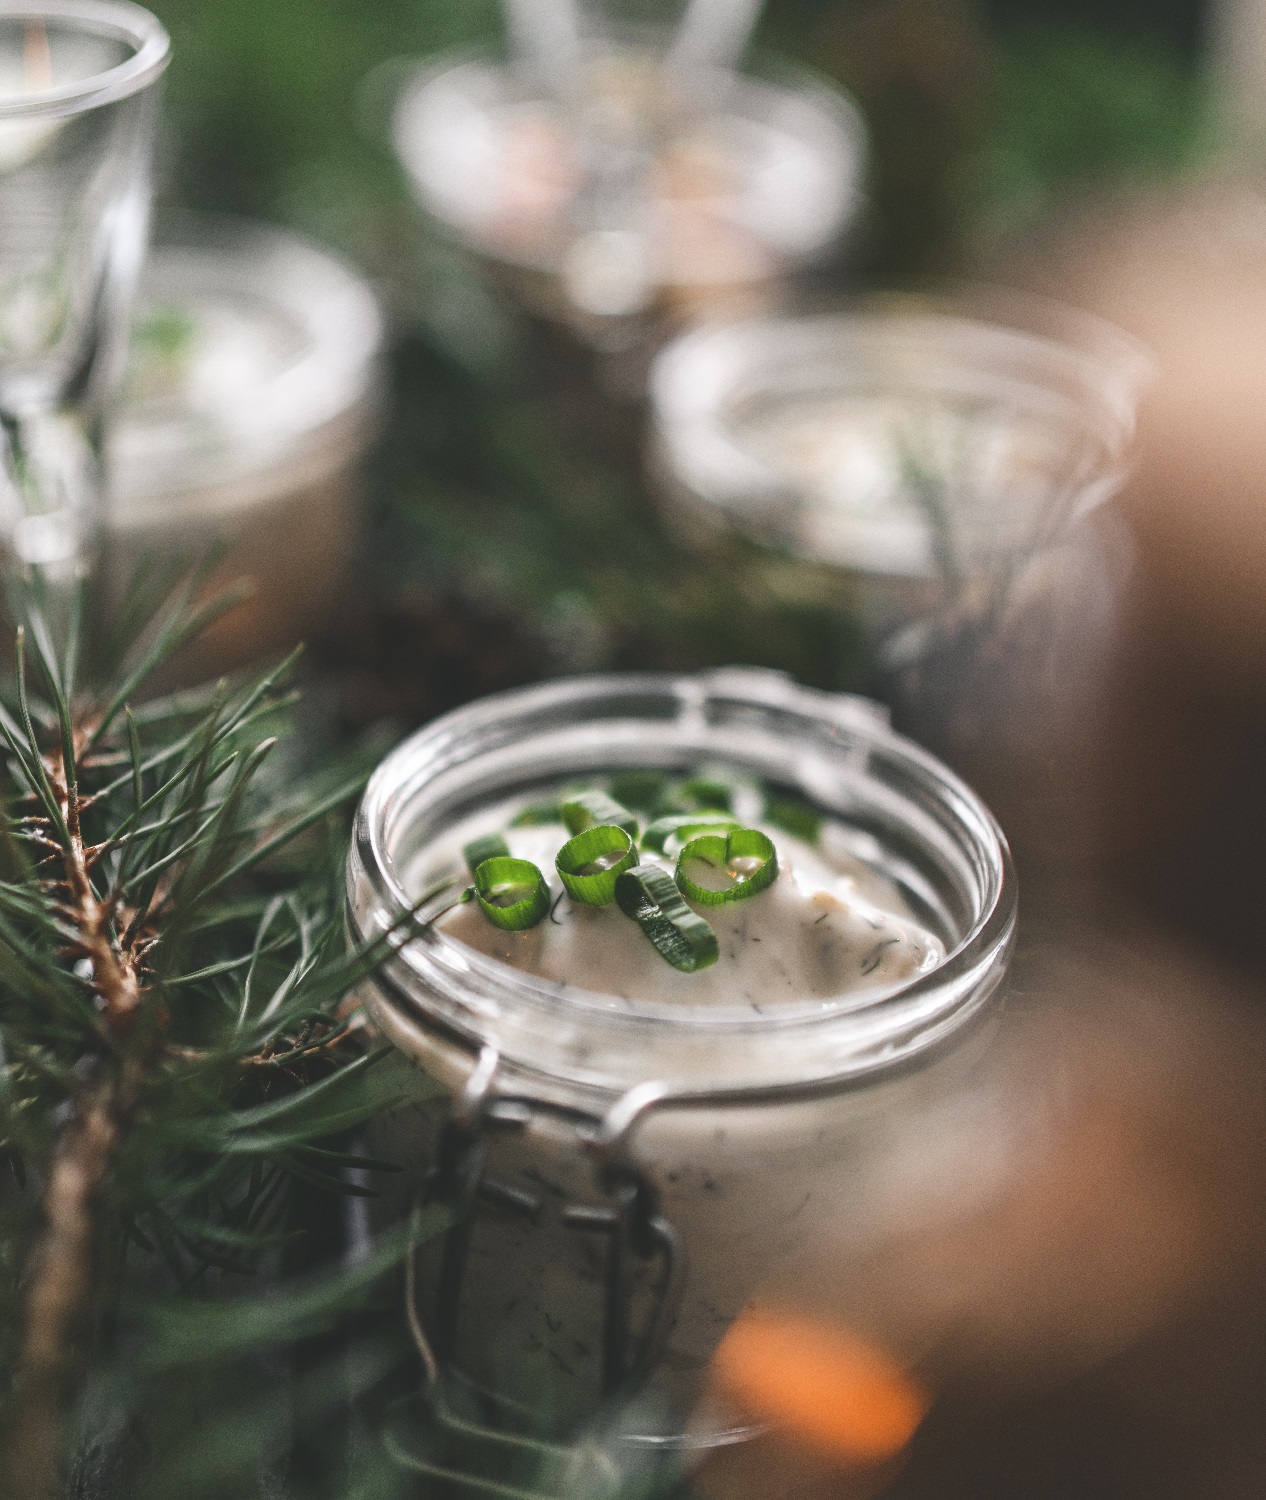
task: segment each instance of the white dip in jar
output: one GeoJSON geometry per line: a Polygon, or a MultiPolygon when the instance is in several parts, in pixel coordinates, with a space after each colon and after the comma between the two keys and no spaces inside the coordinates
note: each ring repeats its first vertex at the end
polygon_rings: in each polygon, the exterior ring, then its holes
{"type": "MultiPolygon", "coordinates": [[[[450,1099],[482,1135],[480,1180],[494,1187],[471,1211],[460,1279],[445,1279],[441,1243],[425,1247],[418,1309],[442,1361],[470,1386],[560,1427],[583,1418],[625,1376],[648,1374],[646,1419],[668,1434],[684,1430],[717,1342],[752,1297],[794,1300],[807,1246],[843,1263],[901,1222],[976,1192],[981,1174],[970,1083],[1009,960],[1016,924],[1016,882],[1002,833],[972,793],[935,760],[894,734],[873,704],[801,688],[777,673],[734,669],[694,677],[618,676],[571,680],[486,700],[444,718],[403,745],[380,766],[362,803],[348,869],[350,924],[359,939],[398,933],[364,1000],[373,1025],[440,1085],[441,1098],[376,1122],[371,1151],[405,1168],[373,1210],[383,1222],[406,1215],[427,1184],[450,1099]],[[543,962],[514,968],[476,925],[483,913],[453,904],[466,880],[459,851],[470,838],[502,829],[516,808],[632,772],[682,779],[715,769],[741,787],[758,788],[785,867],[766,891],[707,914],[719,931],[741,907],[771,935],[824,894],[903,935],[909,957],[876,983],[767,985],[769,1004],[707,987],[721,960],[696,974],[670,973],[629,917],[600,910],[648,949],[625,985],[599,990],[591,972],[559,976],[543,962]],[[628,1348],[613,1360],[603,1324],[610,1237],[594,1227],[631,1182],[651,1192],[658,1223],[669,1225],[684,1290],[650,1372],[637,1370],[639,1341],[661,1303],[667,1255],[634,1256],[627,1283],[628,1348]],[[790,834],[768,811],[788,804],[813,815],[817,835],[790,834]],[[400,926],[420,900],[419,927],[400,926]]],[[[522,851],[566,836],[546,822],[522,831],[522,851]]],[[[854,1318],[844,1275],[835,1317],[854,1318]]],[[[751,819],[737,792],[735,816],[751,819]]]]}
{"type": "MultiPolygon", "coordinates": [[[[601,906],[570,899],[555,868],[555,857],[571,836],[564,824],[552,820],[516,827],[514,807],[476,818],[455,833],[456,850],[434,849],[408,878],[411,888],[421,891],[458,869],[459,849],[481,835],[502,831],[510,856],[532,862],[547,875],[550,894],[549,915],[524,931],[504,930],[489,920],[476,900],[463,901],[438,920],[442,932],[525,973],[639,1003],[747,1007],[757,1015],[785,1004],[881,991],[936,967],[945,954],[940,939],[917,923],[895,885],[849,851],[846,831],[840,824],[824,823],[810,844],[755,814],[740,820],[764,833],[776,848],[777,875],[771,886],[748,898],[713,908],[686,900],[714,929],[718,950],[715,961],[695,972],[682,972],[667,961],[613,900],[601,906]]],[[[676,858],[642,845],[638,861],[673,874],[676,858]]],[[[735,801],[762,800],[754,787],[738,785],[735,801]]],[[[707,811],[692,814],[701,833],[710,826],[707,811]]],[[[654,811],[644,812],[640,828],[654,827],[654,811]]]]}

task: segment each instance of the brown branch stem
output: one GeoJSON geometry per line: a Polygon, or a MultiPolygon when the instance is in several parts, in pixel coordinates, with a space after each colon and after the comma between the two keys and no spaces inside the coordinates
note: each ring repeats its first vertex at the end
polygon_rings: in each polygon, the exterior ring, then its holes
{"type": "Polygon", "coordinates": [[[104,1034],[114,1045],[91,1080],[83,1086],[53,1154],[43,1191],[44,1230],[30,1260],[25,1302],[25,1326],[18,1367],[8,1461],[10,1487],[4,1493],[27,1500],[53,1500],[59,1491],[62,1416],[72,1369],[74,1342],[93,1294],[99,1201],[140,1098],[155,1047],[127,1045],[146,994],[139,979],[137,954],[112,938],[113,899],[99,900],[91,880],[81,832],[77,797],[58,759],[50,758],[46,765],[71,838],[61,850],[62,885],[69,893],[67,913],[79,933],[77,947],[91,962],[93,984],[103,1006],[104,1034]]]}
{"type": "Polygon", "coordinates": [[[71,1360],[71,1347],[92,1285],[96,1203],[115,1157],[121,1124],[115,1089],[105,1086],[86,1095],[63,1134],[49,1171],[43,1198],[47,1226],[32,1258],[9,1456],[9,1494],[29,1500],[52,1500],[59,1492],[61,1416],[71,1360]]]}

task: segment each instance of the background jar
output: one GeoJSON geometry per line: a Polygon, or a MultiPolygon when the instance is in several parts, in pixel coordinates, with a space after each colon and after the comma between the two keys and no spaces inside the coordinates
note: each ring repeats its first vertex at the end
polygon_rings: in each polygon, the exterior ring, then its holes
{"type": "Polygon", "coordinates": [[[528,310],[568,325],[586,343],[612,352],[636,346],[660,320],[678,328],[702,315],[769,308],[783,279],[830,255],[861,210],[866,131],[856,107],[841,92],[785,64],[763,75],[741,74],[718,62],[672,53],[673,33],[652,28],[581,37],[566,57],[520,57],[507,63],[481,57],[451,59],[425,68],[403,89],[394,115],[393,142],[421,206],[440,233],[474,253],[528,310]]]}
{"type": "Polygon", "coordinates": [[[564,1204],[603,1205],[592,1149],[598,1126],[628,1112],[627,1159],[653,1182],[689,1260],[683,1302],[651,1387],[665,1402],[669,1426],[684,1422],[715,1346],[749,1298],[805,1301],[863,1331],[900,1357],[916,1357],[927,1331],[846,1278],[848,1257],[958,1207],[989,1185],[1006,1130],[996,1093],[973,1085],[1010,956],[1016,924],[1016,884],[1003,835],[972,793],[929,756],[894,734],[873,704],[800,688],[779,674],[734,668],[697,677],[621,676],[579,679],[489,699],[440,720],[391,754],[374,776],[360,810],[348,871],[351,928],[363,940],[387,931],[418,898],[416,869],[427,848],[465,816],[506,799],[532,799],[565,782],[639,768],[673,772],[718,764],[801,797],[845,826],[854,852],[896,883],[917,916],[944,941],[948,956],[936,970],[885,993],[780,1007],[776,1013],[633,1003],[540,981],[466,948],[426,922],[453,899],[439,892],[422,909],[417,935],[398,944],[365,996],[372,1024],[440,1084],[442,1098],[379,1122],[371,1150],[406,1169],[376,1208],[384,1220],[406,1213],[433,1159],[446,1104],[497,1056],[492,1096],[526,1107],[524,1128],[489,1139],[487,1173],[541,1201],[533,1219],[494,1206],[479,1212],[453,1335],[452,1362],[474,1384],[566,1421],[589,1411],[601,1386],[601,1244],[562,1221],[564,1204]]]}
{"type": "Polygon", "coordinates": [[[209,676],[290,646],[334,617],[352,576],[359,540],[362,461],[376,433],[381,409],[382,318],[375,298],[365,282],[331,253],[292,234],[249,222],[191,220],[155,249],[143,277],[122,404],[107,453],[109,486],[105,565],[107,594],[117,608],[140,558],[199,563],[218,545],[225,549],[209,591],[244,582],[251,595],[180,660],[183,676],[209,676]]]}
{"type": "Polygon", "coordinates": [[[887,298],[842,311],[697,330],[662,352],[653,370],[651,461],[667,522],[698,552],[756,552],[770,571],[794,571],[801,595],[860,624],[867,648],[869,689],[892,706],[898,727],[942,756],[981,789],[1019,846],[1093,844],[1099,828],[1091,774],[1129,599],[1132,543],[1110,500],[1129,474],[1137,406],[1152,369],[1147,352],[1110,324],[1052,301],[971,288],[953,299],[887,298]],[[1049,769],[1057,759],[1067,772],[1053,781],[1049,769]]]}

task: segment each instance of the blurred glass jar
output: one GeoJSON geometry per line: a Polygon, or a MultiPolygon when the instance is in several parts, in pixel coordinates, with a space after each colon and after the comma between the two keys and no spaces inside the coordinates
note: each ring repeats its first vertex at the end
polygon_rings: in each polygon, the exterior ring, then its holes
{"type": "Polygon", "coordinates": [[[1042,737],[1098,675],[1111,645],[1128,548],[1110,520],[1092,519],[1126,479],[1139,397],[1151,366],[1146,354],[1123,334],[1096,319],[1038,300],[981,295],[959,307],[900,299],[856,312],[749,322],[694,331],[663,352],[652,371],[652,461],[669,521],[694,547],[753,546],[800,564],[804,588],[859,618],[869,645],[871,686],[894,707],[901,727],[978,776],[976,754],[987,741],[992,754],[1025,758],[1019,738],[1042,737]]]}
{"type": "Polygon", "coordinates": [[[565,1423],[592,1412],[601,1389],[612,1394],[610,1322],[604,1330],[602,1211],[638,1182],[654,1243],[627,1250],[627,1305],[637,1313],[626,1343],[631,1355],[684,1264],[684,1292],[665,1314],[643,1420],[680,1433],[719,1339],[753,1295],[858,1326],[901,1361],[920,1351],[918,1318],[884,1318],[845,1272],[850,1257],[958,1212],[1005,1177],[1018,1116],[977,1081],[1015,937],[1017,890],[1006,845],[993,819],[967,788],[919,748],[893,734],[875,704],[802,688],[778,673],[733,668],[696,677],[618,676],[577,679],[492,698],[449,715],[398,748],[375,773],[361,806],[348,866],[349,924],[362,942],[395,932],[389,959],[362,993],[373,1027],[432,1076],[442,1096],[374,1123],[372,1154],[404,1167],[371,1208],[383,1222],[406,1215],[419,1195],[443,1196],[443,1172],[466,1185],[452,1233],[428,1248],[421,1316],[439,1359],[512,1412],[565,1423]],[[636,1003],[538,979],[464,946],[431,923],[455,899],[453,881],[426,896],[428,851],[480,808],[550,796],[562,783],[629,770],[684,774],[706,764],[761,781],[825,818],[852,854],[894,883],[919,920],[939,935],[948,955],[936,969],[881,992],[765,1008],[636,1003]],[[428,1176],[445,1158],[449,1104],[468,1158],[428,1176]],[[422,923],[406,938],[400,922],[414,908],[422,923]]]}
{"type": "Polygon", "coordinates": [[[637,342],[656,312],[687,321],[715,307],[766,305],[775,282],[830,250],[859,211],[865,154],[865,131],[856,109],[842,94],[789,69],[766,77],[745,76],[673,49],[673,32],[625,31],[578,39],[564,63],[546,71],[540,58],[509,65],[480,58],[444,62],[421,73],[401,94],[395,115],[394,143],[422,205],[443,231],[497,267],[528,307],[565,322],[597,347],[620,348],[637,342]]]}
{"type": "Polygon", "coordinates": [[[242,579],[253,590],[249,599],[220,621],[181,666],[184,675],[208,675],[292,644],[330,618],[346,589],[358,542],[359,466],[375,433],[380,412],[382,321],[376,301],[366,284],[331,254],[292,235],[254,224],[199,223],[183,242],[156,248],[143,279],[121,412],[107,449],[110,490],[106,560],[107,594],[118,608],[135,565],[143,556],[199,562],[218,544],[227,549],[207,590],[213,593],[242,579]]]}

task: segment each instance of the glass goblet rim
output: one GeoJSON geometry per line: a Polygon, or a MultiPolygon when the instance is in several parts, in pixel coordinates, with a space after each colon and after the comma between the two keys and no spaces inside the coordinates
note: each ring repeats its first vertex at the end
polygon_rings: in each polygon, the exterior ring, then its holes
{"type": "Polygon", "coordinates": [[[122,99],[141,91],[161,75],[170,60],[171,45],[168,33],[156,16],[128,0],[0,0],[0,21],[50,22],[78,26],[84,31],[117,39],[133,49],[128,57],[106,69],[79,80],[0,101],[0,121],[63,117],[78,114],[122,99]]]}

